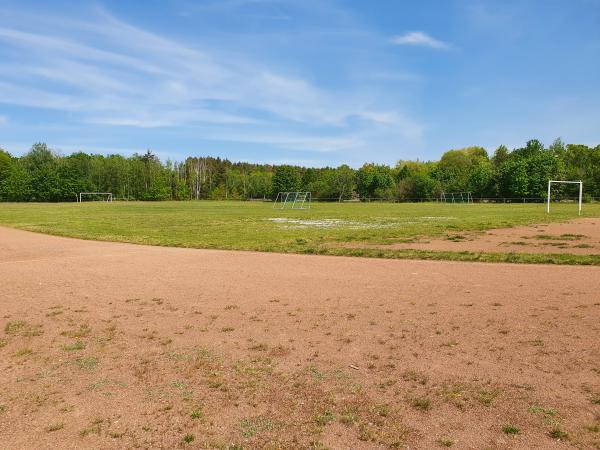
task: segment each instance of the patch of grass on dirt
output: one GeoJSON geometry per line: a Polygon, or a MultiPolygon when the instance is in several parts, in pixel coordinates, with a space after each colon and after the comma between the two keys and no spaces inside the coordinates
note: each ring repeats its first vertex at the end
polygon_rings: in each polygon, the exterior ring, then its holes
{"type": "Polygon", "coordinates": [[[64,423],[58,423],[50,425],[44,429],[47,432],[54,432],[60,430],[64,428],[64,423]]]}
{"type": "Polygon", "coordinates": [[[565,432],[558,428],[554,428],[549,432],[549,436],[554,439],[561,440],[568,440],[569,436],[567,432],[565,432]]]}
{"type": "Polygon", "coordinates": [[[429,398],[421,397],[417,397],[419,398],[415,398],[411,401],[411,405],[416,409],[423,411],[428,411],[431,407],[431,401],[429,398]]]}
{"type": "Polygon", "coordinates": [[[93,370],[98,367],[99,363],[98,359],[96,357],[90,356],[91,357],[87,357],[77,358],[75,361],[77,366],[82,369],[87,370],[93,370]]]}
{"type": "Polygon", "coordinates": [[[540,406],[531,406],[528,410],[530,413],[547,415],[548,416],[554,416],[558,414],[557,410],[553,408],[548,408],[540,406]]]}
{"type": "Polygon", "coordinates": [[[86,344],[84,342],[80,341],[76,341],[76,342],[69,344],[67,344],[63,346],[63,350],[68,351],[73,351],[82,350],[86,348],[86,344]]]}
{"type": "Polygon", "coordinates": [[[193,442],[195,439],[195,435],[193,434],[187,434],[182,438],[183,442],[188,444],[193,442]]]}
{"type": "Polygon", "coordinates": [[[5,334],[13,336],[31,337],[43,335],[42,325],[32,325],[25,321],[21,320],[16,321],[9,321],[5,326],[4,330],[5,334]]]}
{"type": "Polygon", "coordinates": [[[505,434],[514,435],[520,434],[521,431],[519,427],[512,425],[507,425],[503,427],[502,430],[505,434]]]}
{"type": "Polygon", "coordinates": [[[454,441],[450,439],[446,438],[441,438],[437,441],[440,446],[443,447],[449,448],[454,446],[454,441]]]}
{"type": "Polygon", "coordinates": [[[329,410],[317,415],[314,420],[317,425],[321,426],[325,426],[334,421],[335,419],[335,415],[333,412],[329,410]]]}
{"type": "Polygon", "coordinates": [[[64,336],[76,339],[81,338],[87,337],[89,336],[91,332],[91,328],[86,324],[81,324],[77,329],[65,331],[61,332],[61,335],[64,336]]]}
{"type": "Polygon", "coordinates": [[[273,425],[272,421],[268,418],[262,417],[255,417],[253,418],[246,418],[241,420],[239,425],[242,435],[246,438],[250,438],[260,433],[273,431],[273,425]]]}

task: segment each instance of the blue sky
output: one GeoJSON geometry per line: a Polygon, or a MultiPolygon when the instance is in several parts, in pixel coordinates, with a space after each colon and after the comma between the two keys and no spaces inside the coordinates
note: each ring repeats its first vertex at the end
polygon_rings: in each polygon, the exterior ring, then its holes
{"type": "Polygon", "coordinates": [[[600,144],[600,0],[479,1],[319,0],[258,0],[32,1],[0,0],[0,146],[18,156],[39,140],[66,154],[78,150],[99,153],[130,153],[150,149],[163,158],[180,160],[189,155],[210,155],[255,162],[292,163],[319,166],[347,163],[357,166],[368,160],[392,164],[401,159],[435,159],[448,149],[480,144],[491,152],[500,144],[516,147],[535,137],[548,144],[559,135],[565,142],[600,144]]]}

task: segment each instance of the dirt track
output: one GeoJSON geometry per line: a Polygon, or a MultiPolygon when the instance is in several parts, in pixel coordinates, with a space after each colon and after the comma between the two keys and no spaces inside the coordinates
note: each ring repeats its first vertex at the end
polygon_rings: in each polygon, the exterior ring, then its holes
{"type": "Polygon", "coordinates": [[[150,247],[66,239],[0,228],[0,374],[0,448],[49,448],[392,448],[431,449],[454,443],[452,448],[596,448],[600,443],[600,379],[600,267],[504,265],[324,257],[150,247]],[[510,424],[518,427],[521,433],[512,436],[501,429],[510,424]]]}

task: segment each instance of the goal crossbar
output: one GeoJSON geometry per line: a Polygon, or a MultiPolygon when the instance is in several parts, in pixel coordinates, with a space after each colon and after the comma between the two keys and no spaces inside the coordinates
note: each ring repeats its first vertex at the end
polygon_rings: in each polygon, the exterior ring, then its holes
{"type": "Polygon", "coordinates": [[[583,185],[582,181],[574,181],[552,180],[548,180],[547,201],[547,213],[551,212],[550,211],[551,195],[551,190],[552,184],[574,184],[579,185],[578,211],[578,214],[581,215],[582,209],[583,185]]]}

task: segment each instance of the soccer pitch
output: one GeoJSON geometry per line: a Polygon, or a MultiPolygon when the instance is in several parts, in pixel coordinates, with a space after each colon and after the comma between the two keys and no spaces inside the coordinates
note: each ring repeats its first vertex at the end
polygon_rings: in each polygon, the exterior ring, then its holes
{"type": "MultiPolygon", "coordinates": [[[[578,218],[575,204],[553,204],[551,214],[546,214],[544,204],[469,204],[416,203],[313,203],[310,210],[274,210],[270,202],[200,201],[184,202],[104,202],[44,204],[26,203],[16,204],[0,203],[0,224],[25,230],[86,239],[114,241],[165,246],[200,248],[401,258],[585,264],[599,264],[600,255],[535,255],[526,253],[479,252],[457,251],[429,251],[405,249],[385,249],[386,244],[404,243],[423,238],[452,239],[461,233],[476,233],[497,228],[565,221],[578,218]],[[369,248],[377,244],[381,248],[369,248]]],[[[600,204],[585,204],[582,217],[600,217],[600,204]]]]}

